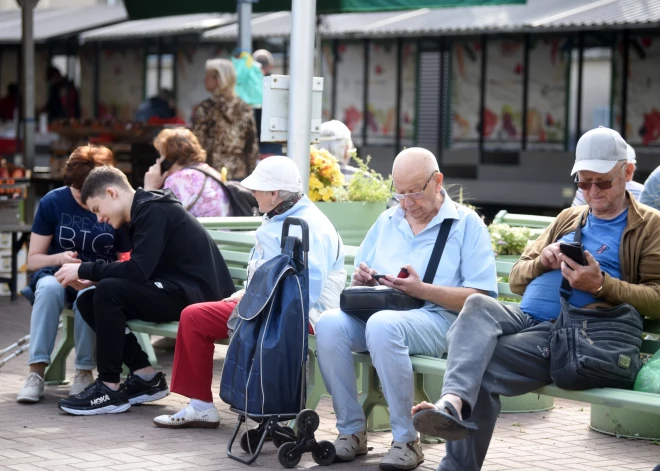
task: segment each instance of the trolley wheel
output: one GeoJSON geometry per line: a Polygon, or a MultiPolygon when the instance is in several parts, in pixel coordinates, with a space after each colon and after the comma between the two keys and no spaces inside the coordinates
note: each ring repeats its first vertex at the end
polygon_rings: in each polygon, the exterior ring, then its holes
{"type": "Polygon", "coordinates": [[[315,450],[312,453],[313,460],[319,465],[324,466],[328,466],[334,462],[336,457],[336,450],[334,445],[332,442],[323,440],[318,442],[319,447],[322,449],[322,454],[317,454],[315,450]]]}
{"type": "Polygon", "coordinates": [[[250,429],[241,435],[240,444],[241,449],[246,453],[253,454],[257,448],[259,444],[261,436],[259,430],[255,429],[250,429]]]}
{"type": "MultiPolygon", "coordinates": [[[[273,443],[276,448],[280,448],[284,443],[288,443],[294,440],[295,439],[283,439],[278,436],[274,434],[272,436],[272,441],[273,443]]],[[[295,433],[293,429],[289,427],[282,427],[282,432],[288,434],[289,434],[293,437],[295,437],[295,433]]]]}
{"type": "Polygon", "coordinates": [[[298,414],[295,421],[296,429],[300,432],[304,433],[308,431],[313,433],[319,428],[320,420],[318,414],[314,410],[306,409],[298,414]]]}
{"type": "Polygon", "coordinates": [[[297,466],[301,459],[301,455],[296,453],[295,455],[290,452],[298,446],[294,443],[290,442],[288,443],[284,443],[279,449],[277,454],[278,460],[281,465],[286,468],[293,468],[297,466]]]}

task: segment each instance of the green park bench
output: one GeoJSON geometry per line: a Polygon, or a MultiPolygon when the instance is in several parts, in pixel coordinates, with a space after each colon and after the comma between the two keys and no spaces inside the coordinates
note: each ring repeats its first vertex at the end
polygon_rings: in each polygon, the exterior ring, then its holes
{"type": "MultiPolygon", "coordinates": [[[[607,433],[643,438],[660,439],[660,395],[609,388],[575,391],[562,390],[553,385],[548,385],[520,398],[503,398],[503,411],[543,410],[552,407],[544,398],[563,398],[592,404],[591,413],[591,428],[607,433]]],[[[219,218],[209,218],[202,221],[221,250],[237,288],[241,288],[247,276],[248,253],[255,243],[253,230],[259,225],[258,218],[241,218],[247,221],[233,223],[231,228],[219,218]]],[[[359,400],[369,420],[369,430],[384,430],[387,426],[387,415],[374,413],[387,406],[369,355],[365,353],[353,353],[358,382],[359,400]]],[[[438,400],[447,360],[432,357],[411,355],[414,377],[415,401],[438,400]]],[[[65,379],[66,358],[73,347],[73,313],[69,310],[64,312],[64,332],[53,361],[46,373],[46,382],[61,382],[65,379]]],[[[148,335],[156,335],[172,338],[176,337],[178,323],[152,323],[140,321],[129,321],[128,325],[138,338],[153,364],[158,365],[148,335]]],[[[309,371],[307,401],[307,408],[315,408],[322,397],[328,394],[321,377],[317,362],[315,337],[309,335],[309,371]]],[[[345,246],[346,257],[347,285],[350,280],[357,247],[345,246]]],[[[498,286],[500,296],[505,296],[511,303],[521,298],[511,292],[507,281],[499,281],[498,286]]],[[[513,263],[497,261],[497,273],[501,280],[507,280],[513,263]]],[[[660,335],[660,321],[647,319],[645,323],[645,333],[660,335]]],[[[642,347],[643,353],[652,354],[660,348],[660,341],[645,340],[642,347]]],[[[428,441],[433,441],[431,437],[424,437],[428,441]]],[[[228,341],[218,341],[223,345],[228,341]]]]}

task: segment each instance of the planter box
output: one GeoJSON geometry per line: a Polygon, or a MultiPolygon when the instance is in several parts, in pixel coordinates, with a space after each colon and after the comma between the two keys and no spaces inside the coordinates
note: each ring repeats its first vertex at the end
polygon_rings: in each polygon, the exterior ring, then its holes
{"type": "Polygon", "coordinates": [[[386,203],[352,202],[316,202],[317,207],[323,212],[334,225],[341,236],[345,245],[359,246],[366,235],[368,231],[375,222],[380,214],[386,209],[386,203]]]}

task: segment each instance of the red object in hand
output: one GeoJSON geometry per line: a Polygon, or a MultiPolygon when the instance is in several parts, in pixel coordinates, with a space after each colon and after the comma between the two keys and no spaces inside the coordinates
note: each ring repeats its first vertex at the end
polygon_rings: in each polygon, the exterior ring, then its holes
{"type": "Polygon", "coordinates": [[[408,270],[404,267],[402,267],[398,275],[397,274],[397,278],[406,278],[410,275],[409,274],[408,270]]]}
{"type": "Polygon", "coordinates": [[[130,260],[130,252],[126,252],[124,253],[120,253],[119,256],[119,261],[121,262],[125,262],[129,260],[130,260]]]}

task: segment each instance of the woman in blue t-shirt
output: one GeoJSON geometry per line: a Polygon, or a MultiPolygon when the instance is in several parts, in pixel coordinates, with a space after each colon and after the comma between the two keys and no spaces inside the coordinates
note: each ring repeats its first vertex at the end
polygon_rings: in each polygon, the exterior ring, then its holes
{"type": "Polygon", "coordinates": [[[78,282],[75,287],[63,288],[52,275],[65,263],[77,263],[101,260],[112,262],[117,260],[117,253],[130,251],[127,237],[123,236],[123,230],[116,233],[108,223],[99,223],[95,215],[80,202],[80,190],[89,172],[97,166],[113,165],[113,154],[107,147],[87,145],[77,148],[70,156],[65,166],[63,178],[65,186],[51,191],[41,199],[33,223],[27,263],[29,269],[34,272],[30,286],[24,293],[29,297],[33,297],[33,305],[30,330],[29,364],[30,372],[17,397],[18,402],[30,403],[38,402],[44,394],[44,374],[54,347],[60,315],[65,306],[72,304],[75,315],[74,332],[76,355],[76,372],[71,387],[71,395],[77,394],[93,382],[92,371],[95,367],[95,334],[79,315],[75,302],[78,293],[91,286],[78,282]]]}

